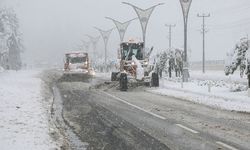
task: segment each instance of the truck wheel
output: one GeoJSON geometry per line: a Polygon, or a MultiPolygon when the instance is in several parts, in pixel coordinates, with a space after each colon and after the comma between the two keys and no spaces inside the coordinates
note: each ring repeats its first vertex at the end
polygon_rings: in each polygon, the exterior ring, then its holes
{"type": "Polygon", "coordinates": [[[152,73],[151,82],[151,86],[154,87],[159,87],[159,75],[156,73],[152,73]]]}
{"type": "Polygon", "coordinates": [[[123,73],[120,75],[120,91],[127,91],[128,88],[127,83],[128,83],[127,74],[123,73]]]}
{"type": "Polygon", "coordinates": [[[116,72],[112,72],[111,77],[111,81],[117,81],[117,73],[116,72]]]}

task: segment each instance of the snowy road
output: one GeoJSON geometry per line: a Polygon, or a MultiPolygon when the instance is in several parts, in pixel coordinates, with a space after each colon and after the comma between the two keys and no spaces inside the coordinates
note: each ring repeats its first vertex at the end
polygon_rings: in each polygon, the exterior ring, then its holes
{"type": "MultiPolygon", "coordinates": [[[[225,146],[217,143],[223,143],[232,147],[236,149],[249,149],[250,145],[250,128],[249,124],[250,116],[249,114],[245,114],[230,112],[222,111],[213,109],[200,105],[194,104],[189,102],[167,97],[156,95],[140,90],[134,91],[127,93],[120,92],[109,90],[107,95],[113,95],[118,102],[122,99],[124,104],[128,104],[138,107],[137,110],[144,109],[144,113],[151,114],[151,117],[155,118],[156,122],[149,122],[141,117],[142,123],[149,128],[153,129],[152,134],[173,149],[212,149],[225,148],[225,146]],[[162,129],[157,129],[155,125],[162,121],[162,129]],[[152,115],[151,113],[155,114],[157,115],[152,115]]],[[[108,106],[112,104],[108,104],[108,106]]]]}
{"type": "Polygon", "coordinates": [[[101,84],[106,80],[99,77],[93,80],[89,83],[83,82],[61,82],[57,84],[61,94],[64,110],[63,115],[67,122],[74,132],[78,135],[82,142],[88,143],[90,148],[99,149],[180,149],[195,149],[199,150],[203,149],[208,150],[221,149],[240,150],[249,149],[250,145],[250,115],[248,114],[217,110],[190,102],[164,96],[148,93],[145,89],[141,88],[134,89],[127,92],[121,92],[112,87],[113,83],[101,84]]]}
{"type": "MultiPolygon", "coordinates": [[[[71,128],[77,136],[81,139],[82,143],[87,143],[88,149],[103,150],[101,149],[110,150],[117,149],[122,150],[143,149],[148,150],[146,149],[168,150],[168,147],[161,143],[157,140],[151,136],[124,119],[98,103],[94,102],[101,97],[93,91],[89,91],[89,84],[83,83],[59,83],[58,86],[60,90],[62,96],[64,109],[62,114],[65,121],[71,128]]],[[[110,99],[103,98],[105,101],[110,99]]]]}

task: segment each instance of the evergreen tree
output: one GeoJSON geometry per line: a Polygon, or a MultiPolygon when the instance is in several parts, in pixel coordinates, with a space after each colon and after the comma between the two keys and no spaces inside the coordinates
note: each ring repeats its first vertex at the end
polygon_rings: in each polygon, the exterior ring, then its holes
{"type": "Polygon", "coordinates": [[[21,69],[22,64],[21,59],[21,53],[23,49],[23,47],[21,43],[21,35],[19,32],[19,26],[18,19],[15,13],[12,9],[0,9],[0,65],[4,67],[6,69],[10,69],[17,70],[21,69]]]}

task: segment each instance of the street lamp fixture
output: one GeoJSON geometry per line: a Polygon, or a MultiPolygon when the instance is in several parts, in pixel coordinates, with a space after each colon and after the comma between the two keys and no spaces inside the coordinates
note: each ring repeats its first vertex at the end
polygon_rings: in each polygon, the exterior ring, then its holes
{"type": "Polygon", "coordinates": [[[122,3],[133,7],[134,11],[135,10],[140,21],[141,26],[142,30],[143,39],[144,45],[143,55],[145,55],[146,39],[146,32],[149,19],[152,13],[155,8],[156,7],[160,5],[162,5],[165,3],[160,3],[151,7],[147,9],[142,9],[130,3],[126,2],[122,2],[122,3]]]}
{"type": "Polygon", "coordinates": [[[100,33],[103,39],[105,47],[105,65],[107,65],[107,46],[110,35],[114,28],[107,30],[103,30],[99,28],[95,27],[95,29],[97,29],[100,33]]]}
{"type": "Polygon", "coordinates": [[[92,51],[94,58],[96,55],[94,55],[95,52],[96,54],[97,47],[98,41],[99,43],[100,36],[96,37],[95,37],[88,35],[84,35],[87,36],[89,38],[92,45],[93,50],[92,51]]]}
{"type": "Polygon", "coordinates": [[[133,20],[138,19],[136,18],[132,19],[128,21],[122,23],[112,18],[108,17],[105,18],[111,20],[114,22],[114,23],[119,33],[120,38],[120,42],[123,42],[124,41],[124,37],[128,27],[133,20]]]}

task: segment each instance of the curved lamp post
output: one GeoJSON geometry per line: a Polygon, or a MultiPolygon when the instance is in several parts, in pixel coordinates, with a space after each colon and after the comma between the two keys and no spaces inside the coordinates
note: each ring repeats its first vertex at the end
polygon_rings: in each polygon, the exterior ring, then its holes
{"type": "Polygon", "coordinates": [[[105,18],[111,20],[112,20],[116,27],[119,33],[120,38],[120,42],[123,42],[124,41],[124,37],[128,27],[133,20],[138,19],[136,18],[132,19],[128,21],[122,23],[112,18],[108,17],[105,18]]]}
{"type": "Polygon", "coordinates": [[[105,65],[107,65],[107,46],[110,35],[114,28],[107,30],[103,30],[99,28],[95,27],[95,29],[97,29],[100,33],[104,41],[105,49],[105,65]]]}
{"type": "Polygon", "coordinates": [[[135,10],[140,21],[141,26],[142,30],[143,39],[144,45],[143,55],[145,55],[146,39],[146,32],[149,19],[152,13],[155,8],[156,7],[160,5],[162,5],[165,3],[160,3],[151,7],[147,9],[142,9],[130,3],[126,2],[121,2],[124,4],[126,4],[132,6],[134,10],[135,10]]]}
{"type": "Polygon", "coordinates": [[[96,51],[98,42],[99,42],[100,36],[96,37],[90,36],[91,35],[86,35],[90,40],[91,43],[93,47],[93,53],[97,52],[96,51]]]}
{"type": "Polygon", "coordinates": [[[184,60],[183,75],[183,82],[188,82],[188,79],[190,75],[189,76],[189,71],[188,67],[189,67],[187,56],[187,28],[188,16],[190,8],[192,1],[193,0],[180,0],[180,3],[182,8],[184,23],[184,60]]]}

